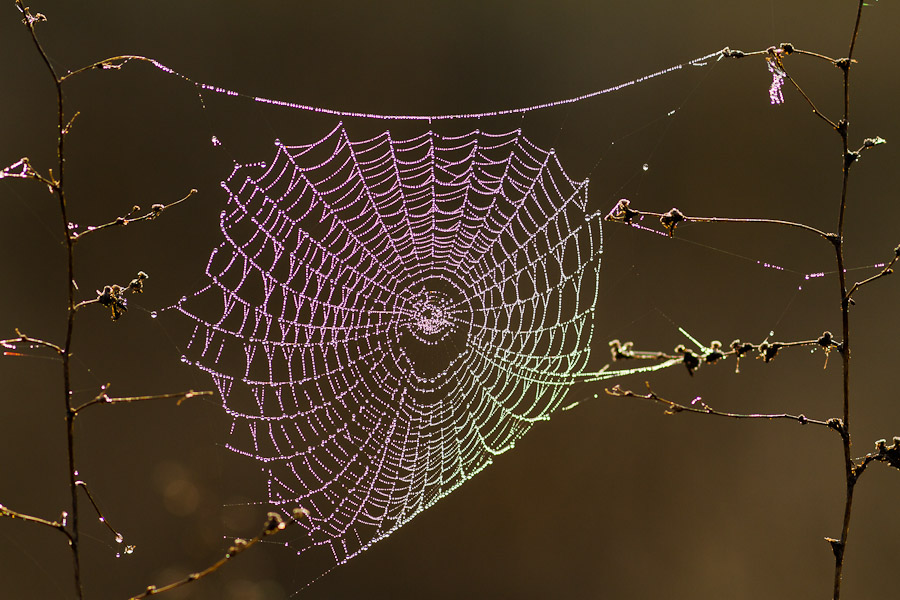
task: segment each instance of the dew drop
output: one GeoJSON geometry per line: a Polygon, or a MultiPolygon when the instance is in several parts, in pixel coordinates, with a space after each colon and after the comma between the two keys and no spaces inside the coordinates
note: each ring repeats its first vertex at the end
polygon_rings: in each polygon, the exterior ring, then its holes
{"type": "Polygon", "coordinates": [[[155,319],[159,316],[158,315],[157,311],[153,311],[150,313],[150,317],[154,319],[155,319]]]}
{"type": "Polygon", "coordinates": [[[122,534],[121,533],[117,533],[115,539],[116,543],[120,544],[123,543],[124,538],[122,534]]]}
{"type": "Polygon", "coordinates": [[[187,357],[183,355],[182,354],[181,361],[181,362],[186,364],[189,362],[187,357]]]}
{"type": "Polygon", "coordinates": [[[594,395],[593,393],[593,398],[595,398],[595,399],[599,397],[599,394],[595,393],[594,395]]]}
{"type": "Polygon", "coordinates": [[[769,336],[774,336],[774,331],[770,331],[769,334],[769,336]]]}
{"type": "Polygon", "coordinates": [[[220,140],[216,137],[218,136],[212,136],[211,139],[212,145],[215,146],[220,146],[221,144],[220,140]]]}
{"type": "Polygon", "coordinates": [[[645,171],[645,172],[649,170],[649,165],[646,163],[644,163],[642,167],[643,171],[645,171]]]}

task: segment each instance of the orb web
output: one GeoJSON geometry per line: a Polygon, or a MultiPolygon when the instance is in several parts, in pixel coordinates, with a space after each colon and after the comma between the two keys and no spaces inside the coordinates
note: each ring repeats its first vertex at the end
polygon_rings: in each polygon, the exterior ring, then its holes
{"type": "Polygon", "coordinates": [[[537,147],[518,131],[496,134],[477,131],[451,138],[431,131],[409,139],[394,139],[389,131],[355,142],[341,124],[315,143],[291,146],[276,141],[274,158],[264,163],[237,164],[223,185],[229,199],[221,217],[222,243],[212,251],[206,270],[206,286],[172,307],[195,321],[185,360],[212,375],[232,423],[228,449],[259,462],[268,480],[268,502],[287,511],[298,504],[312,512],[292,546],[298,553],[325,547],[332,565],[341,564],[402,526],[512,448],[535,422],[546,419],[560,407],[572,383],[668,366],[671,361],[628,371],[587,372],[602,246],[601,218],[586,210],[588,182],[568,178],[556,154],[537,147]]]}

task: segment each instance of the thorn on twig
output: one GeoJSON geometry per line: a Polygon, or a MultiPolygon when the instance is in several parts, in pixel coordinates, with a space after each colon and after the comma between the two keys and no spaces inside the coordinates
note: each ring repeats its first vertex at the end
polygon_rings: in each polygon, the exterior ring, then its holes
{"type": "Polygon", "coordinates": [[[674,236],[675,229],[678,224],[687,220],[686,216],[678,209],[674,207],[660,217],[661,223],[667,231],[670,237],[674,236]]]}

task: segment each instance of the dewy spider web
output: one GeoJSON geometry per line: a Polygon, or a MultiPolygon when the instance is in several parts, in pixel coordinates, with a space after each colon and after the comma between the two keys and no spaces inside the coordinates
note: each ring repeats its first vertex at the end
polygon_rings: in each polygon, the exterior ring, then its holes
{"type": "Polygon", "coordinates": [[[519,130],[494,135],[479,130],[449,138],[433,131],[408,139],[394,139],[389,130],[369,139],[354,141],[341,124],[315,143],[289,147],[276,141],[275,157],[268,163],[238,164],[222,184],[229,197],[220,219],[223,242],[210,254],[205,287],[171,307],[196,322],[184,361],[210,374],[232,419],[230,450],[258,461],[268,478],[268,502],[289,512],[295,505],[310,509],[304,534],[290,543],[299,555],[318,546],[330,549],[332,567],[343,563],[405,524],[511,449],[532,425],[559,410],[572,384],[664,368],[679,361],[669,360],[641,368],[613,371],[588,369],[602,245],[601,216],[587,212],[587,182],[568,178],[555,152],[536,147],[519,130]]]}

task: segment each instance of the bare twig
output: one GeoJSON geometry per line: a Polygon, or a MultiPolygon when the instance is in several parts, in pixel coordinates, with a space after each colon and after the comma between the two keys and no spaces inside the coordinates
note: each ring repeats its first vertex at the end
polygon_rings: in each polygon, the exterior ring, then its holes
{"type": "Polygon", "coordinates": [[[645,382],[648,392],[647,394],[639,394],[623,388],[618,384],[605,390],[608,395],[619,397],[628,397],[644,399],[656,402],[667,406],[666,414],[676,414],[682,412],[688,412],[737,419],[760,419],[771,420],[784,419],[796,421],[802,424],[810,424],[823,426],[834,429],[835,427],[833,421],[824,421],[808,418],[804,415],[792,415],[785,413],[770,414],[756,413],[749,413],[745,414],[725,412],[716,410],[704,402],[698,397],[688,405],[678,403],[659,396],[651,388],[649,382],[645,382]]]}
{"type": "Polygon", "coordinates": [[[900,258],[900,244],[894,250],[894,256],[890,262],[883,268],[881,272],[866,279],[855,283],[847,293],[845,298],[848,303],[853,304],[852,295],[860,288],[881,278],[893,273],[893,266],[900,258]]]}
{"type": "Polygon", "coordinates": [[[123,539],[122,534],[115,529],[108,521],[100,509],[89,489],[84,481],[78,480],[75,485],[81,487],[84,491],[97,514],[100,522],[102,523],[112,532],[117,543],[121,543],[123,539]]]}
{"type": "Polygon", "coordinates": [[[196,397],[207,396],[213,395],[213,391],[197,391],[191,390],[184,392],[172,393],[153,395],[127,397],[109,397],[105,391],[92,400],[74,409],[76,415],[80,413],[88,407],[101,404],[112,404],[162,400],[177,399],[176,405],[180,405],[182,401],[196,397]]]}
{"type": "Polygon", "coordinates": [[[681,359],[691,374],[703,363],[714,364],[732,355],[739,361],[744,355],[755,351],[760,359],[767,363],[775,359],[779,351],[784,348],[813,346],[822,348],[828,353],[832,349],[841,347],[830,332],[826,331],[819,338],[814,339],[784,342],[765,340],[756,344],[742,341],[738,339],[731,342],[730,349],[726,350],[721,342],[717,340],[711,341],[709,347],[705,348],[698,342],[700,354],[696,355],[683,345],[676,346],[674,354],[650,351],[636,351],[632,349],[632,342],[623,343],[618,340],[609,341],[609,345],[613,361],[633,359],[662,360],[681,359]]]}
{"type": "Polygon", "coordinates": [[[830,541],[835,560],[833,587],[833,600],[839,600],[841,594],[842,574],[846,545],[848,540],[854,490],[856,481],[856,465],[852,457],[852,451],[850,431],[850,360],[851,356],[849,311],[850,299],[847,288],[843,251],[843,236],[848,194],[849,171],[858,154],[854,155],[849,151],[848,134],[848,127],[850,115],[850,91],[849,74],[859,30],[864,0],[858,0],[857,13],[846,59],[841,59],[835,62],[843,71],[844,112],[837,131],[840,135],[844,159],[842,169],[841,197],[839,211],[837,234],[834,244],[839,282],[843,339],[841,351],[843,378],[842,383],[843,400],[842,405],[842,422],[844,430],[841,436],[843,446],[846,487],[845,505],[840,540],[830,541]]]}
{"type": "Polygon", "coordinates": [[[54,343],[31,337],[21,333],[18,329],[14,329],[18,337],[5,340],[0,340],[0,346],[6,347],[12,349],[17,349],[17,344],[24,343],[50,348],[60,355],[64,354],[64,349],[54,343]]]}
{"type": "Polygon", "coordinates": [[[4,505],[0,504],[0,518],[4,517],[8,518],[17,519],[27,522],[41,525],[49,527],[61,532],[72,542],[72,534],[66,528],[66,523],[67,513],[63,512],[61,516],[61,521],[52,521],[18,512],[8,508],[4,505]]]}
{"type": "Polygon", "coordinates": [[[289,525],[309,516],[309,511],[304,508],[295,508],[292,512],[292,518],[286,523],[279,513],[270,512],[262,532],[248,540],[237,538],[229,548],[225,556],[202,571],[193,573],[178,581],[159,587],[152,585],[147,587],[143,593],[132,597],[128,600],[138,600],[169,591],[198,580],[215,572],[229,561],[242,552],[255,545],[265,538],[284,530],[289,525]]]}
{"type": "Polygon", "coordinates": [[[70,546],[72,550],[74,583],[76,596],[79,600],[83,598],[80,561],[78,496],[75,476],[74,417],[71,404],[71,372],[70,363],[75,313],[74,243],[70,230],[64,183],[65,179],[65,142],[67,130],[61,78],[57,74],[39,40],[35,30],[35,23],[45,21],[46,17],[39,13],[34,14],[19,0],[15,0],[16,5],[23,16],[23,20],[37,51],[53,80],[56,95],[57,115],[57,162],[58,176],[49,187],[57,195],[66,247],[67,267],[67,321],[65,342],[62,355],[63,392],[66,417],[67,454],[72,523],[70,546]]]}
{"type": "Polygon", "coordinates": [[[794,222],[775,219],[755,218],[698,217],[685,215],[676,207],[665,213],[638,210],[631,208],[629,199],[621,199],[605,217],[605,221],[620,222],[632,225],[635,219],[647,216],[657,217],[668,232],[670,236],[674,234],[675,229],[679,223],[685,222],[704,223],[763,223],[779,225],[802,229],[816,234],[827,240],[831,240],[835,234],[829,234],[809,225],[794,222]]]}
{"type": "Polygon", "coordinates": [[[127,285],[120,285],[116,284],[104,286],[103,290],[96,290],[97,297],[89,300],[82,301],[74,306],[73,312],[92,304],[99,304],[110,309],[112,320],[117,320],[123,316],[126,312],[128,307],[127,299],[125,296],[125,292],[139,293],[143,293],[144,283],[149,277],[145,272],[139,271],[134,279],[127,285]]]}
{"type": "Polygon", "coordinates": [[[94,69],[111,70],[119,70],[128,63],[132,61],[147,62],[155,66],[159,66],[159,61],[148,57],[137,55],[119,55],[121,56],[110,57],[68,72],[60,78],[61,82],[66,80],[74,76],[94,69]]]}
{"type": "Polygon", "coordinates": [[[140,206],[135,205],[129,213],[124,216],[121,216],[110,222],[97,226],[88,226],[83,232],[75,232],[72,234],[73,240],[77,241],[89,234],[112,227],[121,226],[125,226],[131,223],[155,219],[165,210],[181,203],[185,201],[198,191],[195,189],[191,189],[188,194],[180,199],[168,204],[153,204],[149,212],[139,216],[133,216],[141,210],[140,206]]]}

